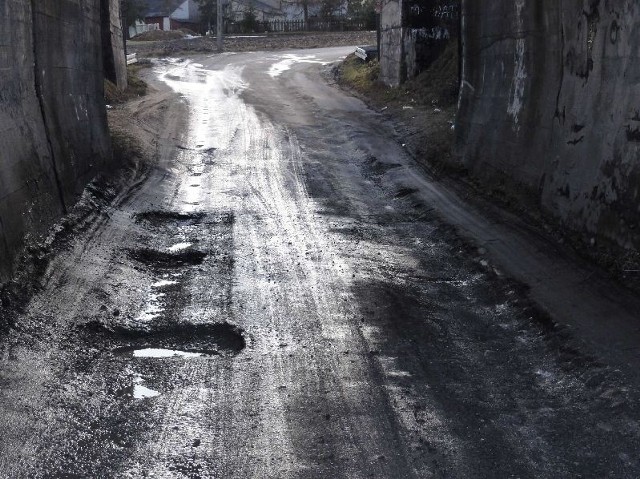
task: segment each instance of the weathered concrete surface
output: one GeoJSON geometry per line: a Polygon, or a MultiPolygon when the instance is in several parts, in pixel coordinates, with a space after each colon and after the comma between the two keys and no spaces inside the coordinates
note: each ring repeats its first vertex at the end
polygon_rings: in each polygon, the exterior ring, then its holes
{"type": "Polygon", "coordinates": [[[380,78],[386,84],[392,86],[398,86],[406,77],[403,54],[404,50],[403,40],[404,34],[403,30],[402,5],[402,0],[385,0],[382,8],[380,20],[381,24],[380,45],[380,78]]]}
{"type": "Polygon", "coordinates": [[[72,204],[84,186],[111,157],[104,98],[100,5],[100,0],[47,0],[34,3],[35,52],[36,80],[41,96],[42,109],[53,153],[63,198],[67,205],[72,204]]]}
{"type": "Polygon", "coordinates": [[[466,0],[463,4],[463,81],[457,125],[459,150],[463,162],[477,175],[533,200],[571,229],[629,248],[640,247],[638,196],[640,187],[640,165],[637,160],[640,143],[640,70],[639,3],[632,1],[589,1],[538,2],[533,0],[502,2],[466,0]]]}
{"type": "Polygon", "coordinates": [[[381,81],[390,86],[396,86],[415,77],[436,59],[450,38],[457,33],[458,1],[425,0],[384,0],[381,12],[380,58],[381,72],[381,81]]]}
{"type": "Polygon", "coordinates": [[[0,280],[6,279],[11,272],[13,259],[27,234],[40,235],[77,199],[82,189],[100,169],[111,163],[111,153],[103,95],[103,67],[100,0],[0,0],[0,145],[2,157],[0,172],[0,280]]]}
{"type": "Polygon", "coordinates": [[[121,4],[120,0],[101,0],[102,32],[103,60],[105,77],[112,82],[122,90],[127,89],[127,74],[124,39],[122,25],[121,4]]]}
{"type": "Polygon", "coordinates": [[[51,150],[49,146],[39,103],[36,93],[33,64],[32,25],[31,3],[20,0],[0,0],[0,156],[2,160],[0,171],[0,274],[4,276],[10,268],[10,263],[14,253],[21,245],[24,232],[40,233],[63,211],[56,183],[51,150]]]}

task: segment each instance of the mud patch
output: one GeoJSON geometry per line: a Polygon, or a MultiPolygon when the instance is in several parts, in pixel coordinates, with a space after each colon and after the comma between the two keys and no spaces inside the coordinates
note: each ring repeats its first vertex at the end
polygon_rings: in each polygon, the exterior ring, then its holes
{"type": "Polygon", "coordinates": [[[401,167],[402,165],[398,163],[387,163],[380,161],[377,157],[372,156],[367,158],[366,162],[370,170],[373,174],[377,176],[381,176],[390,170],[401,167]]]}
{"type": "Polygon", "coordinates": [[[166,269],[187,266],[193,266],[202,264],[207,254],[201,251],[191,250],[187,250],[171,252],[165,252],[146,248],[140,249],[129,250],[128,254],[133,259],[146,265],[161,269],[166,269]]]}

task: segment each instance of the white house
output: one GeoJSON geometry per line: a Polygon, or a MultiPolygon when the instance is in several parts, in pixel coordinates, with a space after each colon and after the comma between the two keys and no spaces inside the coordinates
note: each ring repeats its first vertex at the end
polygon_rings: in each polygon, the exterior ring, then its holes
{"type": "Polygon", "coordinates": [[[147,8],[144,18],[145,23],[150,24],[157,24],[161,30],[173,30],[183,28],[188,28],[197,32],[200,28],[200,13],[198,5],[194,0],[146,0],[147,4],[147,8]]]}

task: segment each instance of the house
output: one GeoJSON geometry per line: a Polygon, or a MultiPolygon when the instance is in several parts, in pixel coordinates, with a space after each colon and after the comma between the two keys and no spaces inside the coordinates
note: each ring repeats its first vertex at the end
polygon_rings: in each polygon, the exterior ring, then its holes
{"type": "Polygon", "coordinates": [[[242,21],[246,13],[252,12],[256,21],[261,22],[275,20],[284,19],[284,14],[282,10],[280,0],[231,0],[228,5],[228,18],[233,22],[237,22],[242,21]]]}
{"type": "MultiPolygon", "coordinates": [[[[252,11],[258,22],[276,20],[295,21],[304,20],[305,16],[304,0],[227,0],[230,5],[230,11],[229,18],[233,21],[241,21],[247,11],[252,11]]],[[[319,18],[322,14],[322,0],[308,0],[306,4],[306,11],[308,19],[319,18]]],[[[335,1],[331,13],[334,17],[346,16],[348,3],[347,0],[335,1]]]]}
{"type": "Polygon", "coordinates": [[[188,28],[195,31],[200,31],[200,13],[198,5],[194,0],[146,0],[147,8],[144,17],[145,24],[157,24],[161,30],[174,30],[184,28],[188,28]]]}

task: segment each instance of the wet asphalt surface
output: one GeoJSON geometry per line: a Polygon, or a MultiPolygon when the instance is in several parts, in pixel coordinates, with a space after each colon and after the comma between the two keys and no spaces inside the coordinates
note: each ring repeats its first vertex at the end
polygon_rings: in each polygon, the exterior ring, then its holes
{"type": "Polygon", "coordinates": [[[463,477],[636,477],[640,476],[638,394],[634,380],[602,358],[589,353],[568,329],[556,324],[529,299],[526,285],[510,280],[471,240],[465,239],[410,186],[402,186],[402,177],[417,171],[388,124],[361,103],[330,85],[330,63],[351,51],[337,48],[290,53],[252,53],[157,61],[153,71],[158,87],[176,94],[138,102],[136,120],[141,126],[163,117],[157,136],[157,164],[142,180],[116,197],[96,223],[75,234],[49,265],[39,289],[20,316],[21,327],[4,334],[0,348],[0,477],[267,477],[272,478],[463,477]]]}

